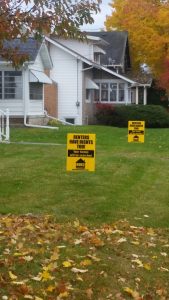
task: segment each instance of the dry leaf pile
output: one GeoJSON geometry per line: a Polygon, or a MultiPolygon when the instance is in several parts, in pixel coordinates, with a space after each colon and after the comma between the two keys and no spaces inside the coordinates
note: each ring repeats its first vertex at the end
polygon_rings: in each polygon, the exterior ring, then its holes
{"type": "Polygon", "coordinates": [[[43,300],[57,300],[66,299],[87,300],[101,300],[112,299],[123,300],[127,299],[142,300],[165,300],[169,299],[169,245],[168,230],[156,229],[132,226],[127,220],[121,220],[115,223],[101,226],[100,228],[90,228],[82,224],[77,219],[74,223],[62,224],[58,224],[52,216],[35,216],[31,215],[17,216],[10,215],[4,216],[0,216],[0,299],[5,300],[20,300],[24,299],[43,300]]]}

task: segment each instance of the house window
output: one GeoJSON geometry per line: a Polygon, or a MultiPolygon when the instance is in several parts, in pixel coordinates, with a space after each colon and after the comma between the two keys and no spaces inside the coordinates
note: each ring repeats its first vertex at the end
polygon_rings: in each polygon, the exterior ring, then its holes
{"type": "Polygon", "coordinates": [[[92,90],[90,89],[86,89],[86,102],[89,103],[91,102],[92,92],[92,90]]]}
{"type": "Polygon", "coordinates": [[[117,100],[117,83],[110,83],[110,102],[116,102],[117,100]]]}
{"type": "Polygon", "coordinates": [[[75,124],[75,119],[73,118],[65,118],[65,120],[66,122],[71,124],[75,124]]]}
{"type": "Polygon", "coordinates": [[[43,100],[43,83],[37,82],[32,82],[29,84],[30,94],[30,100],[43,100]]]}
{"type": "Polygon", "coordinates": [[[95,83],[98,85],[99,89],[95,89],[94,92],[94,100],[95,102],[99,102],[100,100],[100,84],[99,83],[95,83]]]}
{"type": "Polygon", "coordinates": [[[123,83],[119,83],[119,102],[124,102],[125,98],[125,84],[123,83]]]}
{"type": "Polygon", "coordinates": [[[86,103],[91,103],[93,99],[93,90],[89,89],[86,89],[86,103]]]}
{"type": "Polygon", "coordinates": [[[15,99],[22,99],[22,72],[20,71],[1,71],[0,74],[0,99],[12,100],[15,99]]]}
{"type": "Polygon", "coordinates": [[[100,85],[97,83],[99,85],[100,89],[101,90],[95,90],[95,94],[94,97],[95,101],[100,102],[101,102],[120,103],[125,102],[125,83],[113,82],[101,82],[100,85]]]}
{"type": "Polygon", "coordinates": [[[100,53],[95,52],[94,55],[94,62],[101,64],[100,63],[100,53]]]}
{"type": "Polygon", "coordinates": [[[101,83],[101,101],[106,102],[108,102],[108,93],[109,95],[108,87],[108,83],[101,83]]]}

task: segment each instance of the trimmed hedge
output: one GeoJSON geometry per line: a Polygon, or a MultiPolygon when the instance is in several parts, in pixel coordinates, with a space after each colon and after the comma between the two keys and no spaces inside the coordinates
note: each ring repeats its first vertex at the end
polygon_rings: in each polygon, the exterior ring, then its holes
{"type": "Polygon", "coordinates": [[[115,106],[108,104],[97,104],[96,107],[96,115],[97,123],[101,125],[106,125],[118,127],[127,127],[128,125],[128,121],[136,120],[145,121],[145,123],[146,127],[153,128],[168,128],[169,126],[169,114],[167,110],[163,107],[159,105],[115,105],[115,106]]]}

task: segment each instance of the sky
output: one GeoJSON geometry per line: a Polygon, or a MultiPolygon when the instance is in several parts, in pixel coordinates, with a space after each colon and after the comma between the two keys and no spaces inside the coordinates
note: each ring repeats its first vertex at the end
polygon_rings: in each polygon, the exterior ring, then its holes
{"type": "Polygon", "coordinates": [[[106,19],[106,15],[111,15],[112,11],[111,7],[109,6],[109,3],[113,2],[112,1],[112,0],[102,0],[102,4],[100,6],[101,12],[98,14],[93,16],[95,21],[92,25],[85,25],[81,28],[84,30],[89,31],[99,31],[99,30],[104,28],[104,22],[106,19]]]}

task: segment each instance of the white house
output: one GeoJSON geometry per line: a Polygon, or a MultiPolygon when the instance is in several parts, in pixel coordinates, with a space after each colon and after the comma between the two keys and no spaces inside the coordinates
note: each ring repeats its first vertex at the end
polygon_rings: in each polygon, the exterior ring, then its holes
{"type": "Polygon", "coordinates": [[[19,70],[15,70],[10,62],[7,62],[0,57],[0,110],[9,109],[11,118],[24,118],[24,123],[40,123],[45,114],[45,110],[51,115],[63,121],[78,125],[87,124],[91,124],[95,122],[96,103],[110,104],[114,105],[119,104],[147,104],[147,88],[151,85],[151,81],[144,76],[140,77],[134,77],[131,74],[131,67],[127,32],[90,32],[83,41],[67,39],[60,39],[55,36],[45,38],[41,43],[30,37],[25,43],[17,39],[11,42],[6,42],[4,47],[11,48],[18,48],[20,53],[29,54],[29,59],[19,70]]]}
{"type": "Polygon", "coordinates": [[[126,74],[130,69],[130,62],[128,42],[128,36],[126,32],[117,32],[115,37],[114,32],[108,33],[103,33],[90,33],[84,41],[58,39],[57,37],[45,37],[53,65],[50,71],[50,78],[58,84],[57,107],[57,113],[56,117],[62,121],[80,125],[83,124],[90,124],[94,122],[96,103],[100,102],[106,104],[108,103],[113,105],[120,104],[147,104],[147,88],[152,84],[149,80],[141,78],[133,78],[126,74]]]}
{"type": "Polygon", "coordinates": [[[18,39],[13,40],[15,41],[5,43],[5,47],[9,48],[13,48],[17,47],[19,53],[23,53],[29,55],[29,61],[24,63],[22,67],[18,69],[13,69],[11,62],[7,62],[0,56],[0,109],[4,111],[9,108],[10,117],[17,119],[18,118],[24,118],[26,122],[30,122],[30,119],[35,118],[39,118],[44,116],[44,84],[50,84],[53,82],[51,80],[44,72],[45,69],[52,69],[52,62],[46,45],[44,42],[40,43],[36,41],[32,38],[29,38],[26,42],[22,42],[18,39]]]}

